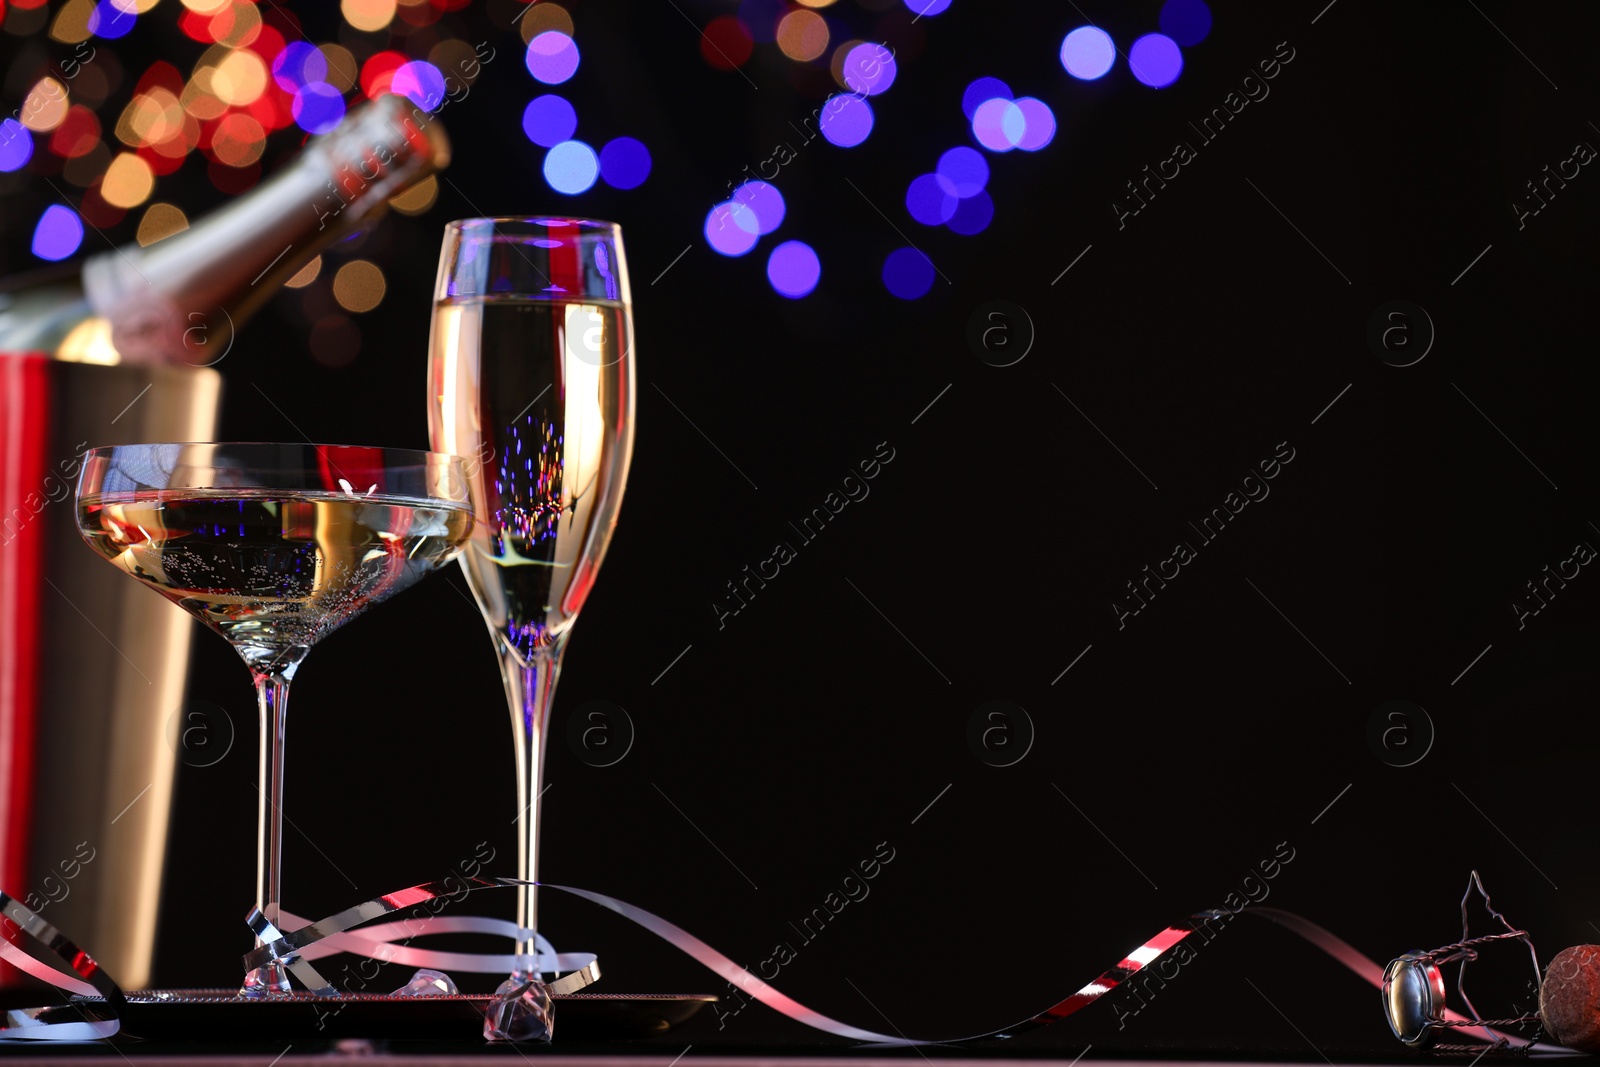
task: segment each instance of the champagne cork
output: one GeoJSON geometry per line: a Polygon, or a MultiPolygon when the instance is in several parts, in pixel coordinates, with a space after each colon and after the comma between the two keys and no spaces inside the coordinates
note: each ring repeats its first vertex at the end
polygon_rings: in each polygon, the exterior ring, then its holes
{"type": "Polygon", "coordinates": [[[1569,1048],[1592,1053],[1600,1052],[1600,945],[1580,945],[1564,949],[1551,960],[1540,988],[1539,1009],[1542,1022],[1552,1039],[1569,1048]]]}

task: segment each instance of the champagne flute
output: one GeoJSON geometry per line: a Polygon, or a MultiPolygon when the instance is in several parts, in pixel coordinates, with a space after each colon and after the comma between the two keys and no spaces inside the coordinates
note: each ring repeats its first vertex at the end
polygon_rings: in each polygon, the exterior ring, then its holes
{"type": "MultiPolygon", "coordinates": [[[[257,885],[250,924],[277,923],[280,897],[285,712],[290,682],[312,645],[372,605],[402,591],[456,557],[472,528],[463,461],[453,456],[394,449],[318,445],[249,443],[245,444],[145,444],[98,448],[86,453],[76,497],[78,531],[96,553],[186,610],[230,642],[250,669],[257,689],[260,721],[257,885]]],[[[290,992],[286,970],[294,957],[249,971],[240,994],[259,998],[290,992]]]]}
{"type": "MultiPolygon", "coordinates": [[[[620,228],[612,223],[561,217],[464,219],[447,225],[437,280],[430,344],[429,412],[432,447],[470,457],[469,486],[476,520],[471,540],[460,558],[497,650],[511,714],[517,778],[518,877],[528,883],[536,881],[542,770],[549,713],[566,640],[603,561],[623,495],[633,443],[634,385],[631,306],[620,228]]],[[[484,1034],[495,1040],[549,1040],[552,1005],[537,962],[537,890],[518,886],[516,968],[499,989],[484,1034]]]]}

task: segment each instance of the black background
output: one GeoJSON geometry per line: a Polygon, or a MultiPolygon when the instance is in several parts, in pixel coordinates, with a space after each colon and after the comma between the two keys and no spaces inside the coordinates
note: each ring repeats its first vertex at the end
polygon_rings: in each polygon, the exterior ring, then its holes
{"type": "MultiPolygon", "coordinates": [[[[840,3],[826,11],[853,35],[895,44],[900,73],[862,147],[805,146],[775,181],[790,205],[778,238],[807,240],[823,259],[821,287],[799,302],[775,296],[763,276],[765,250],[726,260],[699,233],[707,209],[817,105],[814,83],[767,44],[739,77],[701,61],[695,28],[732,5],[571,3],[584,63],[566,90],[589,138],[638,135],[656,158],[644,187],[562,198],[544,186],[518,118],[536,89],[494,4],[449,15],[458,36],[499,49],[469,97],[443,114],[456,154],[436,206],[345,247],[382,264],[390,285],[351,365],[330,370],[307,355],[305,295],[280,294],[226,359],[222,437],[426,445],[423,339],[442,223],[465,215],[570,210],[624,224],[636,303],[639,400],[634,469],[612,552],[567,654],[547,772],[543,876],[618,896],[668,917],[754,969],[783,940],[800,949],[775,984],[813,1008],[864,1027],[939,1038],[1002,1027],[1067,995],[1169,922],[1222,900],[1285,840],[1295,851],[1267,901],[1318,920],[1378,960],[1456,939],[1460,890],[1474,867],[1542,954],[1598,938],[1600,871],[1592,847],[1597,578],[1586,568],[1521,630],[1511,605],[1525,583],[1600,536],[1591,467],[1598,179],[1586,168],[1520,229],[1510,203],[1596,131],[1594,9],[1574,4],[1214,3],[1215,25],[1172,88],[1151,92],[1118,66],[1100,83],[1071,80],[1055,58],[1063,33],[1092,19],[1122,46],[1155,27],[1160,4],[955,4],[934,19],[840,3]],[[975,238],[922,228],[903,210],[904,185],[967,135],[960,91],[981,74],[1048,101],[1061,127],[1047,150],[989,157],[995,222],[975,238]],[[883,441],[895,452],[870,489],[721,630],[712,602],[883,441]],[[638,735],[621,763],[592,768],[565,743],[565,718],[595,699],[625,707],[638,735]],[[997,698],[1025,707],[1038,736],[1015,766],[989,767],[967,745],[968,717],[997,698]],[[1425,707],[1438,736],[1415,766],[1387,766],[1366,739],[1373,710],[1397,698],[1425,707]],[[1397,369],[1368,347],[1368,317],[1393,299],[1421,305],[1438,335],[1425,359],[1397,369]],[[969,319],[996,298],[1025,308],[1036,338],[1015,366],[990,367],[966,343],[969,319]],[[896,857],[813,944],[791,928],[883,841],[896,857]],[[1295,457],[1213,544],[1188,531],[1283,441],[1295,457]],[[1283,41],[1295,56],[1212,144],[1189,129],[1283,41]],[[899,230],[931,257],[941,274],[925,299],[900,302],[877,279],[899,230]],[[1181,139],[1198,157],[1120,229],[1110,203],[1181,139]],[[1199,556],[1120,630],[1111,602],[1184,539],[1199,556]]],[[[514,783],[494,654],[454,568],[324,641],[298,675],[291,711],[285,906],[309,917],[452,871],[487,839],[510,874],[514,783]]],[[[1395,1051],[1370,988],[1287,934],[1244,919],[1134,1017],[1103,1004],[1026,1042],[1059,1049],[1395,1051]]],[[[254,715],[245,671],[220,640],[195,639],[190,697],[225,707],[240,739],[216,766],[181,770],[156,984],[232,983],[252,864],[254,715]]],[[[544,926],[559,948],[600,951],[607,990],[720,990],[723,983],[640,930],[583,902],[547,896],[544,926]]],[[[4,263],[20,270],[47,185],[12,180],[5,197],[4,263]]],[[[695,1040],[754,1044],[812,1040],[800,1027],[756,1006],[695,1040]]],[[[1526,956],[1504,946],[1484,954],[1478,1007],[1500,1015],[1528,976],[1526,956]]],[[[155,8],[120,48],[170,48],[184,70],[200,48],[176,35],[174,2],[155,8]]],[[[197,161],[171,182],[191,216],[220,201],[197,161]]],[[[334,7],[294,3],[314,41],[334,34],[334,7]]],[[[7,65],[24,44],[0,34],[7,65]]]]}

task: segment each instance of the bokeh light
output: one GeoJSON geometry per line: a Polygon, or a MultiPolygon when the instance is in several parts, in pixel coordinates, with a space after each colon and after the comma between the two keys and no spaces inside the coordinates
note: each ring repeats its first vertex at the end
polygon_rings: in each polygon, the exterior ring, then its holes
{"type": "Polygon", "coordinates": [[[345,105],[342,95],[329,84],[314,82],[303,87],[294,94],[292,113],[296,124],[308,133],[319,134],[329,132],[337,126],[345,114],[345,105]]]}
{"type": "Polygon", "coordinates": [[[153,191],[154,175],[148,162],[134,153],[123,152],[114,158],[104,176],[101,188],[101,196],[112,206],[129,209],[144,203],[153,191]]]}
{"type": "Polygon", "coordinates": [[[412,216],[422,215],[428,211],[437,200],[439,189],[437,177],[429,174],[423,181],[401,193],[390,198],[389,203],[393,209],[403,215],[412,216]]]}
{"type": "Polygon", "coordinates": [[[796,239],[777,245],[770,254],[767,266],[767,274],[770,283],[779,294],[792,299],[804,297],[815,289],[820,279],[820,261],[816,253],[809,245],[796,239]]]}
{"type": "Polygon", "coordinates": [[[1016,147],[1029,152],[1041,150],[1052,141],[1057,127],[1053,112],[1043,101],[1030,97],[1023,97],[1015,101],[1016,108],[1022,113],[1024,120],[1024,130],[1022,136],[1016,141],[1016,147]]]}
{"type": "Polygon", "coordinates": [[[998,79],[990,77],[982,77],[971,82],[963,92],[962,103],[962,110],[969,122],[973,119],[979,106],[992,99],[1012,100],[1012,91],[1006,83],[998,79]]]}
{"type": "Polygon", "coordinates": [[[569,12],[559,4],[543,0],[537,2],[529,3],[516,18],[519,31],[525,44],[539,34],[548,30],[556,30],[571,36],[574,31],[574,26],[569,12]]]}
{"type": "Polygon", "coordinates": [[[57,261],[67,258],[77,251],[83,241],[84,229],[79,216],[70,208],[57,204],[46,207],[35,228],[31,248],[35,256],[50,261],[57,261]]]}
{"type": "Polygon", "coordinates": [[[546,94],[533,98],[525,109],[522,122],[525,134],[534,144],[548,148],[572,137],[578,125],[578,119],[575,109],[565,98],[555,94],[546,94]]]}
{"type": "Polygon", "coordinates": [[[187,229],[189,225],[187,217],[183,211],[175,205],[163,202],[151,203],[144,213],[137,229],[136,240],[141,247],[146,247],[164,238],[187,229]]]}
{"type": "Polygon", "coordinates": [[[1026,133],[1026,118],[1023,111],[1012,100],[996,98],[985,102],[978,107],[972,121],[972,133],[982,146],[994,152],[1006,152],[1016,147],[1026,133]]]}
{"type": "MultiPolygon", "coordinates": [[[[187,115],[178,98],[165,88],[157,86],[132,98],[119,117],[115,130],[117,138],[129,146],[138,147],[163,143],[175,137],[181,138],[192,119],[187,115]]],[[[69,114],[68,122],[72,122],[73,116],[69,114]]]]}
{"type": "Polygon", "coordinates": [[[819,130],[828,141],[839,147],[853,147],[863,142],[870,135],[874,121],[873,109],[864,99],[852,95],[836,94],[827,99],[820,109],[819,130]]]}
{"type": "Polygon", "coordinates": [[[445,97],[445,80],[439,69],[427,61],[413,60],[396,69],[390,88],[391,92],[405,97],[418,107],[430,112],[439,108],[445,97]]]}
{"type": "Polygon", "coordinates": [[[1212,14],[1205,0],[1165,0],[1159,16],[1159,25],[1162,32],[1178,44],[1185,47],[1197,44],[1204,40],[1212,27],[1212,14]]]}
{"type": "Polygon", "coordinates": [[[1130,48],[1128,54],[1129,68],[1140,82],[1152,88],[1163,88],[1175,82],[1181,73],[1183,62],[1181,51],[1173,39],[1161,34],[1148,34],[1137,39],[1130,48]]]}
{"type": "MultiPolygon", "coordinates": [[[[403,54],[392,50],[382,50],[371,56],[362,63],[359,73],[359,83],[365,96],[372,99],[389,91],[395,73],[410,60],[403,54]]],[[[274,75],[277,79],[277,61],[274,65],[274,75]]]]}
{"type": "MultiPolygon", "coordinates": [[[[90,109],[81,105],[73,105],[62,122],[51,135],[49,145],[51,151],[64,159],[76,158],[92,150],[99,141],[102,131],[98,118],[90,109]]],[[[187,146],[180,135],[183,131],[182,113],[179,109],[180,121],[175,131],[178,143],[187,152],[187,146]]],[[[0,156],[5,152],[0,147],[0,156]]],[[[0,170],[6,169],[0,164],[0,170]]]]}
{"type": "Polygon", "coordinates": [[[972,235],[980,232],[988,226],[993,217],[994,209],[992,200],[987,192],[981,191],[974,196],[960,200],[953,214],[946,224],[953,232],[965,235],[972,235]]]}
{"type": "Polygon", "coordinates": [[[328,73],[326,59],[318,49],[304,41],[295,41],[286,45],[272,61],[272,75],[278,86],[286,92],[293,93],[309,84],[324,82],[328,73]]]}
{"type": "Polygon", "coordinates": [[[27,164],[33,153],[33,143],[31,134],[23,125],[12,118],[0,119],[0,172],[9,172],[17,170],[27,164]]]}
{"type": "Polygon", "coordinates": [[[39,80],[26,96],[20,110],[21,122],[34,132],[47,132],[57,127],[64,119],[69,106],[66,87],[54,78],[46,77],[39,80]]]}
{"type": "Polygon", "coordinates": [[[746,206],[734,201],[727,201],[713,207],[707,216],[704,226],[704,235],[713,250],[725,256],[736,257],[744,255],[754,248],[759,238],[759,222],[754,219],[754,213],[746,206]]]}
{"type": "Polygon", "coordinates": [[[348,311],[360,313],[372,310],[382,301],[386,291],[386,283],[382,270],[375,264],[367,260],[357,259],[344,264],[336,273],[332,285],[334,297],[340,306],[348,311]]]}
{"type": "Polygon", "coordinates": [[[801,8],[784,15],[778,25],[776,37],[780,50],[791,59],[798,61],[810,61],[822,55],[827,49],[830,37],[828,26],[824,18],[813,11],[801,8]]]}
{"type": "Polygon", "coordinates": [[[905,202],[908,211],[915,220],[925,225],[936,226],[947,222],[953,215],[960,200],[952,193],[946,192],[939,174],[918,175],[908,186],[905,202]]]}
{"type": "Polygon", "coordinates": [[[856,93],[869,96],[885,92],[893,83],[897,73],[895,59],[889,49],[880,44],[868,42],[854,45],[845,53],[841,69],[841,76],[845,87],[856,93]]]}
{"type": "Polygon", "coordinates": [[[1111,70],[1116,58],[1116,49],[1111,37],[1096,26],[1081,26],[1069,32],[1063,40],[1060,52],[1060,60],[1065,70],[1072,76],[1081,80],[1097,80],[1111,70]]]}
{"type": "Polygon", "coordinates": [[[301,288],[310,284],[319,276],[323,261],[322,256],[319,254],[283,283],[288,288],[301,288]]]}
{"type": "Polygon", "coordinates": [[[593,149],[586,143],[576,140],[567,140],[551,148],[544,159],[543,172],[547,182],[555,191],[568,195],[577,195],[591,188],[599,175],[599,160],[593,149]]]}
{"type": "Polygon", "coordinates": [[[602,147],[599,157],[600,174],[603,180],[613,188],[624,190],[636,188],[647,179],[652,167],[652,159],[647,147],[637,139],[625,136],[613,139],[602,147]]]}
{"type": "Polygon", "coordinates": [[[535,79],[546,84],[559,84],[569,79],[577,69],[580,59],[578,48],[572,38],[565,33],[555,30],[548,30],[534,37],[528,44],[525,60],[528,69],[535,79]]]}
{"type": "Polygon", "coordinates": [[[87,28],[92,35],[108,40],[121,38],[131,31],[137,19],[131,5],[126,9],[116,0],[99,0],[88,17],[87,28]]]}
{"type": "Polygon", "coordinates": [[[327,67],[327,74],[324,80],[342,93],[347,92],[356,86],[358,80],[360,67],[353,53],[348,49],[336,43],[325,43],[318,46],[319,51],[323,54],[327,67]]]}
{"type": "Polygon", "coordinates": [[[265,131],[259,122],[249,115],[235,112],[223,117],[213,132],[209,152],[219,162],[233,168],[246,167],[257,162],[262,156],[265,146],[265,131]]]}
{"type": "Polygon", "coordinates": [[[211,78],[211,88],[215,95],[225,103],[234,106],[246,106],[253,102],[265,92],[267,87],[268,71],[264,61],[252,51],[241,49],[230,52],[214,69],[211,78]]]}
{"type": "Polygon", "coordinates": [[[902,247],[891,252],[885,259],[882,270],[882,279],[885,286],[892,294],[904,300],[915,300],[925,295],[931,289],[935,276],[935,270],[930,260],[922,252],[910,247],[902,247]]]}
{"type": "Polygon", "coordinates": [[[936,173],[941,189],[950,195],[965,199],[983,191],[989,176],[989,166],[981,153],[965,146],[951,149],[941,155],[936,168],[936,173]]]}
{"type": "Polygon", "coordinates": [[[918,16],[935,16],[949,8],[952,0],[904,0],[905,6],[918,16]]]}
{"type": "Polygon", "coordinates": [[[396,0],[341,0],[340,9],[346,21],[355,29],[366,32],[376,32],[384,30],[393,19],[396,11],[396,0]]]}
{"type": "Polygon", "coordinates": [[[702,32],[699,45],[702,56],[709,65],[720,70],[734,70],[746,63],[753,52],[754,43],[749,28],[736,16],[724,15],[710,21],[702,32]]]}
{"type": "MultiPolygon", "coordinates": [[[[206,32],[211,40],[229,47],[241,47],[255,41],[263,29],[262,17],[254,4],[243,2],[233,2],[211,17],[207,25],[206,32]]],[[[126,6],[128,0],[119,0],[126,6]]]]}
{"type": "Polygon", "coordinates": [[[772,233],[781,225],[786,213],[786,203],[780,192],[766,181],[750,180],[734,189],[733,201],[747,210],[735,212],[732,217],[735,223],[755,234],[762,235],[772,233]]]}

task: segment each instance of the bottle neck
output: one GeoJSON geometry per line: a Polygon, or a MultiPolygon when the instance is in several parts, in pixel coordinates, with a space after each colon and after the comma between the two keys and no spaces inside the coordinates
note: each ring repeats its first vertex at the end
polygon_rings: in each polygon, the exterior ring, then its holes
{"type": "Polygon", "coordinates": [[[118,248],[85,261],[82,280],[90,309],[110,322],[110,340],[124,361],[209,364],[231,344],[232,331],[303,265],[337,239],[382,213],[391,197],[426,177],[448,160],[448,144],[439,125],[421,126],[406,99],[385,95],[351,116],[337,130],[313,141],[291,165],[243,197],[204,217],[193,228],[145,248],[118,248]]]}

